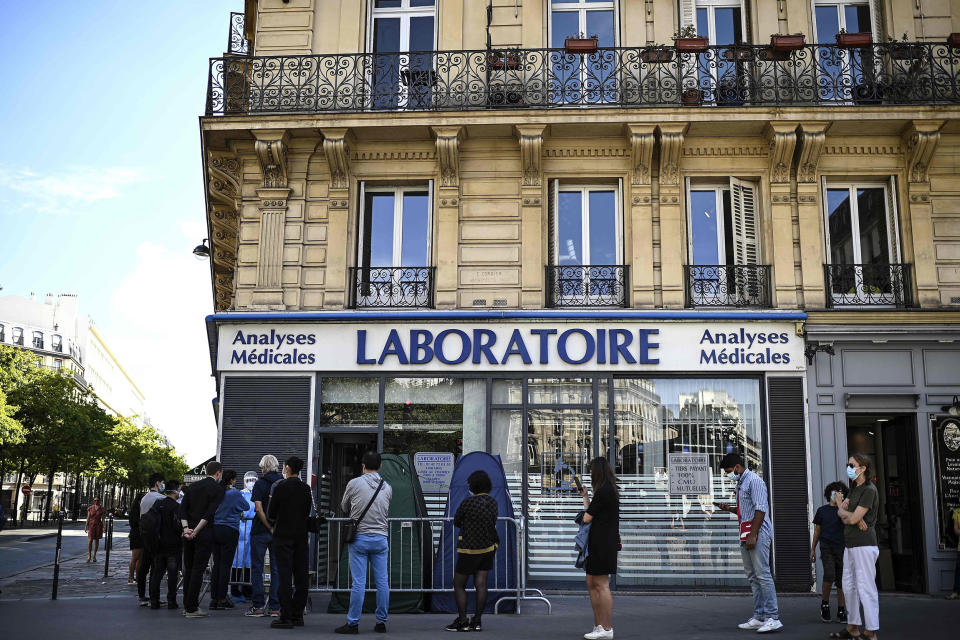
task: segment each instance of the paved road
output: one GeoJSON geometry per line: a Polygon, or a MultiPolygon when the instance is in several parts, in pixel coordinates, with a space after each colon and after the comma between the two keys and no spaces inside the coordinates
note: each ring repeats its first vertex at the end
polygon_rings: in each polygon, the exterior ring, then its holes
{"type": "MultiPolygon", "coordinates": [[[[189,621],[174,611],[137,608],[133,594],[119,597],[71,599],[56,601],[30,600],[0,601],[0,615],[5,636],[37,639],[73,637],[79,629],[96,629],[97,640],[128,640],[131,636],[141,640],[205,637],[215,638],[272,637],[286,634],[268,629],[269,618],[249,619],[242,616],[242,609],[213,613],[210,618],[189,621]]],[[[678,638],[694,640],[742,640],[752,635],[735,627],[750,614],[751,602],[749,596],[616,596],[615,600],[614,624],[616,639],[678,638]]],[[[519,640],[553,640],[561,637],[576,640],[593,625],[587,596],[554,596],[554,613],[548,616],[540,606],[532,604],[522,615],[485,616],[484,635],[519,640]]],[[[925,597],[882,597],[881,616],[884,639],[956,638],[960,614],[960,603],[925,597]]],[[[814,596],[782,597],[781,606],[786,628],[775,637],[785,639],[824,638],[838,626],[823,624],[817,618],[819,600],[814,596]]],[[[406,615],[392,616],[386,637],[417,640],[427,637],[447,637],[441,629],[453,618],[448,614],[406,615]]],[[[300,637],[332,636],[331,630],[343,622],[343,616],[317,613],[306,616],[306,627],[287,632],[300,637]]],[[[373,617],[365,615],[361,623],[361,633],[372,636],[373,617]]],[[[323,597],[315,598],[318,611],[325,611],[323,597]]]]}
{"type": "MultiPolygon", "coordinates": [[[[42,529],[27,528],[16,530],[5,530],[0,536],[0,581],[8,580],[13,576],[33,568],[49,564],[55,560],[56,537],[52,536],[31,540],[29,538],[55,532],[56,528],[42,529]]],[[[62,560],[85,556],[87,551],[87,539],[81,524],[67,523],[64,528],[63,537],[62,560]]],[[[114,545],[127,546],[127,523],[118,521],[115,525],[114,545]]],[[[102,560],[104,540],[101,540],[101,548],[97,558],[102,560]]]]}

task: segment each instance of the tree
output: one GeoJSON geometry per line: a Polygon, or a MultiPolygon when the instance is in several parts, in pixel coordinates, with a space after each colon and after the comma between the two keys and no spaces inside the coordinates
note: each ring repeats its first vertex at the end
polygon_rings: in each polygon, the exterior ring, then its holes
{"type": "Polygon", "coordinates": [[[7,460],[20,458],[21,462],[13,492],[13,500],[11,505],[15,518],[20,494],[18,490],[25,468],[25,461],[20,450],[25,442],[25,431],[16,416],[18,406],[9,400],[9,395],[41,374],[42,370],[38,365],[36,357],[26,350],[17,347],[0,345],[0,482],[6,476],[7,460]]]}

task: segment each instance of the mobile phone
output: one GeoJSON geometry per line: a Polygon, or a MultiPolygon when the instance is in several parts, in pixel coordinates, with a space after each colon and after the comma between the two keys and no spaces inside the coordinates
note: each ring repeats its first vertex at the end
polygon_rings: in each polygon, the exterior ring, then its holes
{"type": "Polygon", "coordinates": [[[578,492],[582,493],[583,489],[583,486],[581,482],[580,478],[578,474],[574,474],[573,476],[573,480],[577,488],[578,492]]]}

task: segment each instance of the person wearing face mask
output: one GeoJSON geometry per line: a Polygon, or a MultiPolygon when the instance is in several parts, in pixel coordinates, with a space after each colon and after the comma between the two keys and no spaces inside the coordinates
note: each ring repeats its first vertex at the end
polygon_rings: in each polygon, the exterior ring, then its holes
{"type": "Polygon", "coordinates": [[[210,610],[231,609],[235,606],[227,596],[227,588],[230,581],[230,573],[238,543],[241,517],[249,509],[249,504],[241,492],[234,487],[237,473],[230,469],[223,471],[221,482],[225,492],[222,500],[215,513],[214,524],[213,554],[214,564],[211,580],[211,597],[210,610]]]}
{"type": "Polygon", "coordinates": [[[188,618],[206,617],[208,613],[199,608],[199,599],[205,571],[212,553],[215,513],[224,496],[224,487],[219,483],[222,476],[222,465],[216,461],[212,461],[207,464],[205,469],[207,476],[201,480],[190,484],[186,489],[180,507],[182,524],[184,528],[183,565],[184,585],[183,596],[184,604],[183,615],[188,618]]]}
{"type": "Polygon", "coordinates": [[[253,488],[259,476],[256,471],[249,471],[244,474],[244,487],[241,493],[247,501],[248,507],[240,519],[237,551],[233,561],[233,577],[231,587],[231,595],[234,602],[246,602],[252,597],[252,591],[250,569],[251,556],[250,551],[250,536],[253,518],[257,517],[252,499],[253,488]]]}
{"type": "Polygon", "coordinates": [[[879,555],[878,542],[875,525],[878,518],[879,496],[877,489],[870,480],[871,461],[867,455],[856,453],[849,457],[846,471],[851,483],[851,489],[848,497],[842,501],[837,512],[844,525],[844,535],[845,547],[842,579],[844,595],[848,606],[847,625],[842,631],[831,634],[830,638],[861,638],[860,625],[864,627],[863,637],[874,639],[879,628],[879,602],[876,581],[876,563],[879,555]]]}
{"type": "MultiPolygon", "coordinates": [[[[147,606],[151,603],[147,597],[148,574],[152,572],[154,561],[153,552],[145,547],[141,552],[136,574],[136,578],[139,602],[139,606],[147,606]]],[[[139,503],[139,512],[137,520],[139,528],[140,517],[149,512],[153,505],[164,498],[165,483],[163,473],[152,473],[148,480],[150,491],[143,496],[139,503]]]]}
{"type": "Polygon", "coordinates": [[[729,479],[737,483],[735,488],[737,503],[735,507],[722,503],[714,503],[717,508],[737,515],[740,528],[740,546],[744,569],[751,586],[754,604],[754,615],[746,622],[738,625],[741,629],[767,633],[778,631],[783,628],[779,615],[778,601],[770,566],[771,548],[773,537],[773,526],[769,514],[769,505],[767,488],[762,478],[745,467],[743,459],[737,453],[729,453],[722,460],[720,466],[729,479]]]}

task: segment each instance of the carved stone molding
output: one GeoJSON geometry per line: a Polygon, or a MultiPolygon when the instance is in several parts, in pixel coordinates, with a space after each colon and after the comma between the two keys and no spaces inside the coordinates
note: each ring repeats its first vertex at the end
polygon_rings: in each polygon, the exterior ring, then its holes
{"type": "Polygon", "coordinates": [[[263,186],[275,188],[287,186],[287,147],[288,133],[283,130],[264,130],[252,132],[256,139],[255,146],[263,177],[263,186]]]}
{"type": "Polygon", "coordinates": [[[319,130],[323,136],[323,150],[327,160],[331,178],[330,189],[347,189],[349,185],[350,134],[348,128],[323,128],[319,130]]]}
{"type": "Polygon", "coordinates": [[[437,156],[440,169],[440,187],[457,187],[459,183],[459,170],[460,164],[459,160],[461,139],[465,133],[464,127],[431,127],[436,137],[437,156]]]}
{"type": "Polygon", "coordinates": [[[437,160],[437,153],[432,150],[428,151],[424,150],[368,150],[366,151],[357,151],[351,154],[351,159],[357,161],[407,160],[437,160]]]}
{"type": "Polygon", "coordinates": [[[690,146],[682,148],[682,153],[683,157],[762,157],[768,155],[768,150],[766,146],[748,145],[734,146],[690,146]]]}
{"type": "Polygon", "coordinates": [[[652,176],[652,158],[655,139],[655,125],[627,124],[626,128],[627,138],[630,145],[631,153],[632,176],[631,181],[633,185],[650,185],[652,176]]]}
{"type": "Polygon", "coordinates": [[[209,216],[211,232],[210,244],[214,275],[215,306],[217,311],[232,309],[234,297],[233,283],[238,245],[239,206],[241,195],[242,170],[240,161],[233,153],[224,151],[209,151],[207,158],[209,216]]]}
{"type": "Polygon", "coordinates": [[[908,124],[903,133],[904,145],[904,153],[909,181],[913,183],[925,183],[929,181],[928,167],[940,138],[940,130],[945,121],[939,121],[914,121],[908,124]]]}
{"type": "Polygon", "coordinates": [[[542,160],[543,136],[547,125],[516,125],[515,130],[520,146],[521,161],[523,172],[523,186],[541,186],[542,160]]]}
{"type": "Polygon", "coordinates": [[[826,132],[830,123],[816,122],[800,124],[800,152],[797,167],[797,179],[799,183],[815,183],[818,165],[824,146],[826,132]]]}
{"type": "Polygon", "coordinates": [[[207,168],[208,174],[208,192],[211,202],[231,207],[237,208],[240,195],[241,167],[240,162],[232,153],[216,151],[209,151],[208,156],[207,168]]]}
{"type": "Polygon", "coordinates": [[[798,125],[794,122],[770,122],[767,127],[766,135],[769,143],[769,167],[771,183],[789,183],[797,137],[796,130],[798,125]]]}
{"type": "Polygon", "coordinates": [[[559,147],[555,148],[547,148],[543,149],[543,156],[554,158],[600,158],[625,157],[630,153],[628,149],[613,147],[559,147]]]}
{"type": "Polygon", "coordinates": [[[675,186],[680,186],[680,165],[681,151],[685,133],[689,124],[684,123],[680,124],[658,125],[660,148],[660,185],[675,186]]]}

